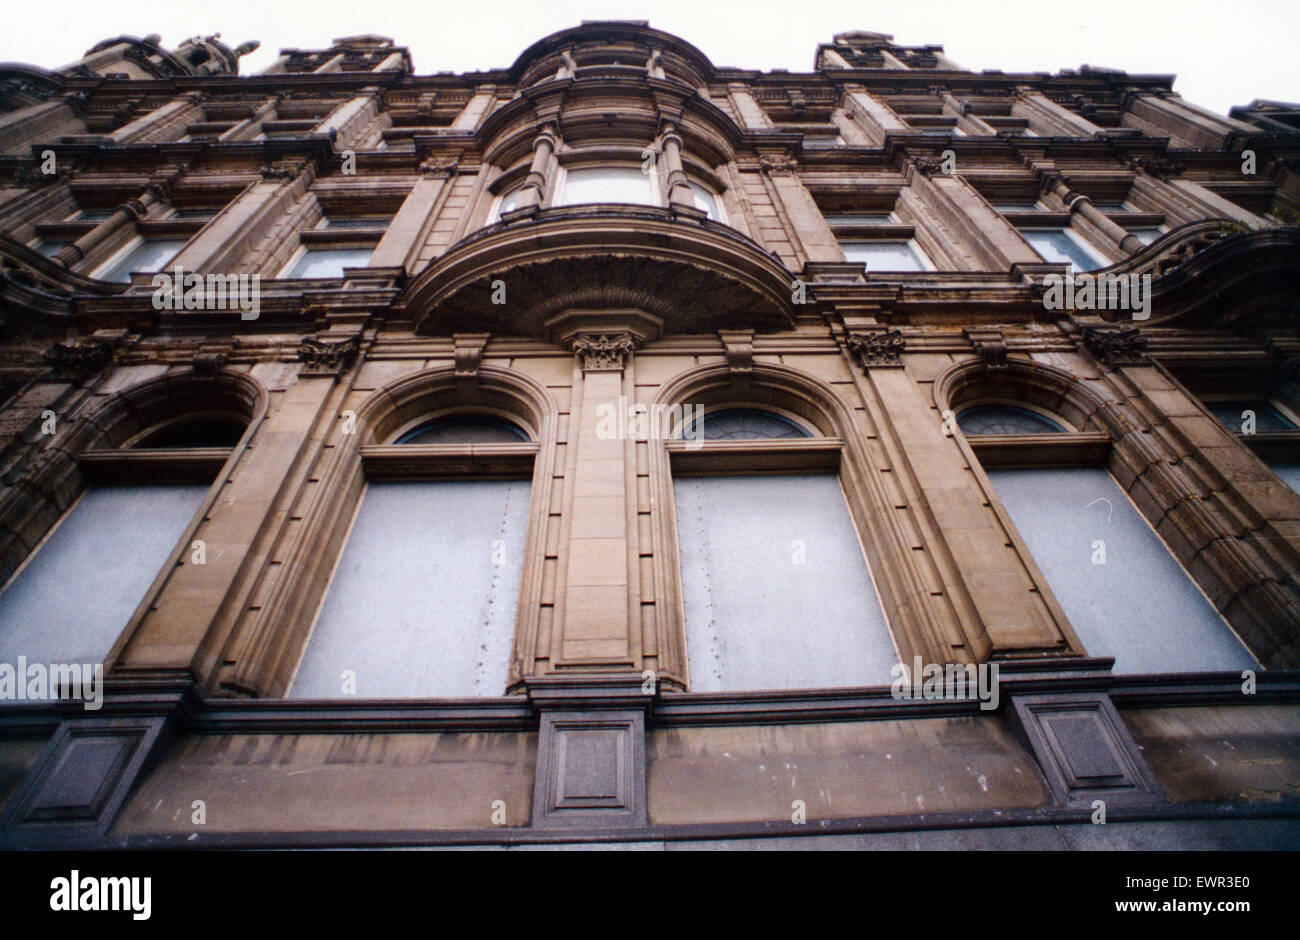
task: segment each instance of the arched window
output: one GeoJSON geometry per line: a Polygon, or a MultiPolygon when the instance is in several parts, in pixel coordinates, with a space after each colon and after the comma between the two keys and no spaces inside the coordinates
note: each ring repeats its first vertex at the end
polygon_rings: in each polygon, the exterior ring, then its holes
{"type": "Polygon", "coordinates": [[[810,429],[812,422],[763,408],[719,406],[684,424],[680,438],[668,445],[673,480],[690,690],[698,692],[744,691],[888,684],[897,656],[837,471],[841,441],[810,429]]]}
{"type": "Polygon", "coordinates": [[[233,401],[229,410],[169,415],[166,409],[197,394],[219,399],[230,389],[203,385],[201,391],[178,384],[166,395],[134,390],[125,397],[143,404],[110,409],[107,416],[96,416],[110,439],[123,440],[119,447],[91,446],[77,458],[87,484],[0,591],[0,662],[14,663],[20,654],[31,662],[102,664],[170,557],[189,546],[177,546],[249,423],[251,408],[249,401],[233,401]],[[119,427],[144,422],[145,428],[130,436],[122,435],[119,427]]]}
{"type": "Polygon", "coordinates": [[[1000,403],[980,403],[959,411],[957,422],[980,461],[1000,501],[1090,656],[1114,657],[1116,673],[1162,673],[1257,668],[1255,660],[1104,466],[1110,438],[1104,433],[1071,431],[1066,420],[1029,408],[1000,403]],[[1031,442],[1019,435],[1041,435],[1031,442]]]}
{"type": "Polygon", "coordinates": [[[367,698],[401,698],[498,696],[505,692],[512,650],[529,514],[531,468],[536,446],[520,425],[492,414],[451,414],[397,432],[392,445],[373,448],[363,462],[368,480],[349,534],[320,607],[317,620],[288,696],[295,698],[339,698],[348,693],[367,698]]]}

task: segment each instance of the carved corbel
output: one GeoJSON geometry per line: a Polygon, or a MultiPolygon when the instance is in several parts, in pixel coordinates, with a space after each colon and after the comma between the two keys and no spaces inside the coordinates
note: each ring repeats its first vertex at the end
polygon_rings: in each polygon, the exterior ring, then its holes
{"type": "Polygon", "coordinates": [[[484,349],[490,336],[487,332],[476,334],[453,334],[455,373],[456,384],[459,396],[463,402],[469,402],[475,397],[478,385],[479,370],[484,349]]]}
{"type": "Polygon", "coordinates": [[[972,344],[975,352],[980,358],[983,364],[986,378],[996,382],[1007,369],[1007,348],[1001,331],[996,329],[964,329],[963,334],[972,344]]]}
{"type": "Polygon", "coordinates": [[[719,331],[719,337],[724,345],[731,383],[737,391],[747,388],[753,369],[753,330],[738,330],[736,331],[719,331]]]}
{"type": "Polygon", "coordinates": [[[430,157],[420,164],[418,169],[422,176],[427,177],[446,179],[456,174],[459,166],[459,159],[452,157],[430,157]]]}

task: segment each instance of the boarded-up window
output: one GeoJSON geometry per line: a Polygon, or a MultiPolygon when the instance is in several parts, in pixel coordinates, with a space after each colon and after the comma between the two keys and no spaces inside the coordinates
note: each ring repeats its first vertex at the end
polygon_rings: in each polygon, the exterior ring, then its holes
{"type": "Polygon", "coordinates": [[[691,691],[701,692],[888,685],[897,656],[837,476],[826,474],[769,476],[731,476],[678,478],[675,485],[691,691]]]}
{"type": "Polygon", "coordinates": [[[21,654],[30,662],[59,663],[99,663],[105,658],[192,519],[209,488],[204,485],[152,485],[91,488],[76,503],[0,595],[0,661],[13,665],[21,654]]]}
{"type": "Polygon", "coordinates": [[[526,481],[376,482],[368,486],[289,696],[295,698],[340,698],[346,694],[374,698],[498,696],[504,694],[512,648],[531,487],[526,481]]]}
{"type": "Polygon", "coordinates": [[[993,470],[988,472],[1000,499],[1090,655],[1114,657],[1116,673],[1160,673],[1258,668],[1253,658],[1106,470],[1092,467],[1044,470],[993,470]]]}

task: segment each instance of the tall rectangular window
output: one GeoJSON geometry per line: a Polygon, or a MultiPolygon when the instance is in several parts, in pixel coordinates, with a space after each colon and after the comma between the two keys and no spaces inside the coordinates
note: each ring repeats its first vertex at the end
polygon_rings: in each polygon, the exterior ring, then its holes
{"type": "Polygon", "coordinates": [[[837,475],[831,474],[795,474],[789,475],[680,477],[674,481],[691,690],[703,692],[888,685],[897,656],[837,475]]]}
{"type": "Polygon", "coordinates": [[[208,492],[208,485],[97,486],[83,494],[0,594],[0,662],[14,664],[20,654],[30,662],[102,662],[158,574],[208,492]]]}
{"type": "Polygon", "coordinates": [[[1157,673],[1257,669],[1258,664],[1104,467],[1075,468],[986,470],[1009,515],[1090,655],[1114,657],[1116,673],[1157,673]]]}
{"type": "Polygon", "coordinates": [[[350,675],[356,697],[366,698],[470,697],[504,695],[512,649],[528,517],[530,483],[518,480],[481,480],[477,481],[373,482],[368,485],[290,692],[289,698],[341,698],[350,675]]]}

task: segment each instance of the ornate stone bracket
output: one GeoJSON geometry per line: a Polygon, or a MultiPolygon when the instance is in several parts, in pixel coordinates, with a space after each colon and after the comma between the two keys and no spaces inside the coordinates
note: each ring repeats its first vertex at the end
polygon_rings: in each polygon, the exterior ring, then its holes
{"type": "Polygon", "coordinates": [[[738,330],[736,331],[719,331],[719,336],[725,348],[730,377],[733,383],[742,383],[747,381],[752,373],[753,363],[753,330],[738,330]]]}
{"type": "Polygon", "coordinates": [[[1007,367],[1007,348],[1001,331],[994,329],[963,329],[963,334],[972,344],[976,353],[982,361],[987,373],[1004,372],[1007,367]]]}
{"type": "Polygon", "coordinates": [[[889,367],[902,367],[902,354],[905,348],[905,341],[901,330],[882,328],[867,332],[852,332],[847,335],[845,343],[850,352],[855,356],[864,371],[868,371],[872,368],[889,367]]]}
{"type": "Polygon", "coordinates": [[[571,350],[581,358],[583,372],[617,371],[621,372],[634,351],[636,343],[632,334],[627,332],[603,334],[579,333],[570,340],[571,350]]]}
{"type": "Polygon", "coordinates": [[[359,353],[361,336],[358,334],[339,341],[325,341],[315,337],[308,336],[301,339],[297,358],[305,364],[303,375],[338,375],[352,365],[359,353]]]}
{"type": "Polygon", "coordinates": [[[1083,343],[1086,349],[1096,358],[1108,366],[1112,367],[1125,364],[1139,364],[1146,361],[1147,339],[1140,334],[1139,328],[1111,329],[1089,327],[1084,330],[1083,343]]]}
{"type": "Polygon", "coordinates": [[[470,401],[474,396],[478,383],[478,375],[483,352],[491,334],[487,333],[454,334],[455,377],[459,395],[463,401],[470,401]]]}

